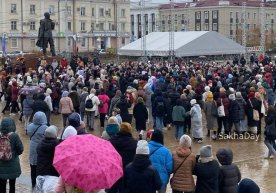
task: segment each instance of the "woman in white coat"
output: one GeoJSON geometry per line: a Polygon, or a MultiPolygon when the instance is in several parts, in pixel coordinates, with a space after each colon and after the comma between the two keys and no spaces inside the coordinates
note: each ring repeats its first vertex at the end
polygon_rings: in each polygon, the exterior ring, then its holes
{"type": "Polygon", "coordinates": [[[190,101],[192,107],[190,113],[191,117],[191,121],[192,135],[195,141],[196,140],[199,144],[202,143],[203,133],[202,115],[201,107],[197,103],[195,99],[192,99],[191,102],[190,101]]]}

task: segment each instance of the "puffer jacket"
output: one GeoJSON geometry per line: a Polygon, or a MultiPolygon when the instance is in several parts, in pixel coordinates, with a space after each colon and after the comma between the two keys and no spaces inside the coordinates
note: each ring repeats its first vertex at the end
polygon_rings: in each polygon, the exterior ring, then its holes
{"type": "Polygon", "coordinates": [[[160,176],[162,183],[162,187],[166,187],[169,181],[170,174],[172,173],[173,167],[173,163],[172,154],[169,149],[168,149],[161,144],[154,141],[150,141],[149,144],[150,154],[150,158],[152,165],[158,172],[160,176]]]}
{"type": "Polygon", "coordinates": [[[193,170],[196,163],[196,159],[194,154],[192,153],[190,149],[186,148],[178,147],[174,153],[173,154],[174,170],[173,169],[174,174],[171,180],[171,186],[173,190],[176,190],[182,192],[193,192],[195,189],[195,185],[193,177],[193,170]],[[175,171],[178,168],[185,158],[187,159],[185,161],[177,171],[175,171]]]}
{"type": "Polygon", "coordinates": [[[229,103],[229,120],[233,122],[233,123],[237,123],[240,122],[240,118],[239,113],[240,109],[239,104],[236,100],[230,100],[229,103]]]}
{"type": "Polygon", "coordinates": [[[241,97],[240,98],[238,97],[237,96],[236,100],[238,103],[240,108],[239,112],[239,116],[240,120],[245,120],[246,114],[245,112],[246,104],[245,100],[241,97]]]}
{"type": "Polygon", "coordinates": [[[233,154],[231,150],[222,148],[223,149],[219,149],[217,153],[217,157],[221,165],[221,179],[219,187],[220,191],[218,192],[223,193],[236,193],[238,188],[238,183],[240,182],[241,178],[241,174],[238,167],[234,164],[232,164],[233,156],[233,154]]]}
{"type": "Polygon", "coordinates": [[[60,106],[59,110],[60,108],[60,113],[63,114],[70,114],[72,113],[74,109],[72,101],[70,97],[62,97],[60,101],[60,106]]]}
{"type": "Polygon", "coordinates": [[[33,119],[33,123],[29,124],[27,128],[27,133],[30,138],[30,145],[29,160],[31,165],[37,165],[37,147],[40,142],[44,139],[44,134],[47,127],[47,119],[45,113],[39,111],[35,113],[33,119]]]}
{"type": "Polygon", "coordinates": [[[34,101],[31,97],[26,97],[28,98],[24,99],[23,104],[23,115],[28,116],[30,116],[32,114],[33,110],[32,108],[34,101]]]}

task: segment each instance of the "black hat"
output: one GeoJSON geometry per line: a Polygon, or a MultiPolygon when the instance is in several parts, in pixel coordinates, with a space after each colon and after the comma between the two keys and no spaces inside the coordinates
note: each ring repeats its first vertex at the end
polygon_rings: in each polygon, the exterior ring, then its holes
{"type": "Polygon", "coordinates": [[[164,139],[162,131],[158,130],[156,130],[152,133],[151,140],[152,141],[159,143],[163,145],[164,143],[164,139]]]}

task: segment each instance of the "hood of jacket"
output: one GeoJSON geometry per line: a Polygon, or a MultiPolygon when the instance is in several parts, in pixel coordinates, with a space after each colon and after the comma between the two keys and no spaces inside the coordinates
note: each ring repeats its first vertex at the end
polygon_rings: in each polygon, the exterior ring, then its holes
{"type": "Polygon", "coordinates": [[[189,148],[179,147],[176,149],[176,154],[180,157],[187,157],[190,153],[191,155],[191,150],[189,148]]]}
{"type": "Polygon", "coordinates": [[[7,134],[11,132],[15,132],[16,130],[16,126],[14,120],[12,118],[6,117],[8,118],[3,118],[3,119],[1,123],[1,131],[3,134],[7,134]]]}
{"type": "Polygon", "coordinates": [[[35,113],[33,119],[33,123],[37,125],[46,125],[47,123],[47,119],[45,113],[44,113],[40,111],[39,111],[35,113]]]}
{"type": "Polygon", "coordinates": [[[221,148],[217,151],[216,155],[221,165],[231,165],[233,160],[233,153],[231,149],[225,148],[221,148]]]}
{"type": "Polygon", "coordinates": [[[250,179],[245,178],[245,179],[242,180],[239,185],[238,189],[238,193],[260,193],[260,189],[256,183],[250,179]]]}
{"type": "Polygon", "coordinates": [[[134,159],[132,163],[134,168],[135,169],[139,171],[142,171],[149,167],[151,164],[151,162],[148,155],[135,155],[134,159]]]}

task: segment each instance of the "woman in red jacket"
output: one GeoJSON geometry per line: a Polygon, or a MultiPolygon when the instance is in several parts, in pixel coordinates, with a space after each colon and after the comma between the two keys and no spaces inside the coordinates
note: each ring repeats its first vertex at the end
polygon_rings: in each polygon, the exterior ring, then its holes
{"type": "Polygon", "coordinates": [[[65,57],[63,57],[63,59],[61,61],[61,65],[62,71],[66,70],[68,65],[68,63],[65,57]]]}
{"type": "Polygon", "coordinates": [[[16,113],[20,110],[19,107],[18,103],[17,102],[19,89],[16,81],[13,81],[12,84],[11,95],[12,93],[11,100],[12,104],[11,113],[10,115],[15,115],[15,113],[16,113]]]}
{"type": "Polygon", "coordinates": [[[108,111],[109,98],[106,94],[104,89],[103,88],[100,90],[100,94],[98,96],[100,103],[99,107],[98,105],[98,110],[100,114],[100,125],[103,129],[104,127],[104,125],[105,117],[108,111]]]}

